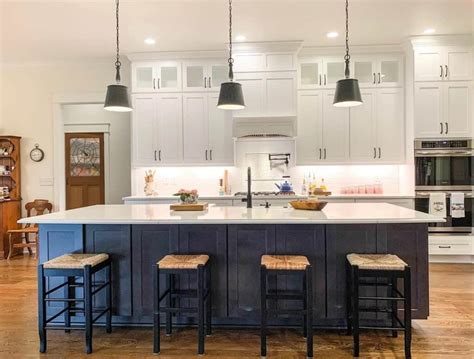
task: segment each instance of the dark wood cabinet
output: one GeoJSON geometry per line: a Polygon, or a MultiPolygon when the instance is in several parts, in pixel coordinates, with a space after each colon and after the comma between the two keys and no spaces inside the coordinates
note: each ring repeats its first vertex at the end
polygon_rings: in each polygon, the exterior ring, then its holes
{"type": "Polygon", "coordinates": [[[16,229],[21,227],[17,223],[21,216],[21,200],[12,200],[10,201],[0,202],[0,258],[7,258],[9,253],[9,240],[7,231],[12,229],[16,229]]]}
{"type": "MultiPolygon", "coordinates": [[[[112,275],[113,287],[112,291],[113,303],[113,311],[114,315],[123,316],[132,316],[132,291],[131,238],[131,225],[115,225],[86,225],[85,236],[85,253],[108,253],[112,260],[112,275]]],[[[97,305],[105,304],[104,297],[104,293],[96,295],[97,305]]],[[[103,273],[96,274],[98,280],[102,280],[103,273]]]]}
{"type": "MultiPolygon", "coordinates": [[[[228,307],[230,317],[238,317],[250,320],[255,320],[259,318],[260,304],[260,264],[261,256],[265,254],[276,254],[276,248],[275,225],[265,225],[228,225],[228,280],[229,292],[228,307]]],[[[269,283],[270,288],[276,284],[269,283]]]]}
{"type": "MultiPolygon", "coordinates": [[[[166,255],[172,253],[177,253],[178,249],[178,238],[179,230],[178,225],[134,225],[132,228],[132,263],[133,311],[133,315],[137,317],[150,316],[153,314],[153,269],[157,262],[166,255]]],[[[160,292],[164,292],[166,283],[165,281],[160,281],[160,292]]]]}
{"type": "MultiPolygon", "coordinates": [[[[276,225],[276,254],[295,255],[302,255],[307,257],[313,268],[313,306],[314,318],[322,318],[326,317],[326,261],[325,234],[324,225],[276,225]]],[[[281,289],[302,291],[302,280],[293,276],[278,276],[277,288],[281,289]]],[[[293,301],[283,301],[282,306],[288,308],[301,308],[301,303],[293,301]]]]}
{"type": "MultiPolygon", "coordinates": [[[[345,225],[326,225],[326,232],[327,269],[326,276],[327,298],[327,317],[331,319],[345,319],[346,311],[345,299],[346,287],[346,273],[345,269],[346,259],[346,255],[350,253],[377,253],[377,229],[375,224],[358,224],[356,225],[349,224],[345,225]]],[[[365,294],[375,294],[375,288],[363,288],[368,292],[365,294]]]]}
{"type": "MultiPolygon", "coordinates": [[[[428,271],[428,230],[426,224],[382,224],[377,226],[378,249],[378,253],[388,253],[397,255],[410,266],[411,272],[412,317],[415,319],[420,318],[426,318],[429,314],[429,306],[425,304],[429,302],[428,271]]],[[[399,288],[403,289],[401,280],[399,288]]]]}

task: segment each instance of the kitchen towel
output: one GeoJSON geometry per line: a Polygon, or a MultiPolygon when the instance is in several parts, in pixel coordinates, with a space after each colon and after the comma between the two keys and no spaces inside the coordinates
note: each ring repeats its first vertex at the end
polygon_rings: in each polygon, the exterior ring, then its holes
{"type": "Polygon", "coordinates": [[[429,194],[429,213],[438,217],[445,218],[446,218],[446,193],[438,193],[434,192],[429,194]]]}
{"type": "Polygon", "coordinates": [[[453,192],[452,194],[451,192],[450,203],[450,213],[452,218],[464,218],[465,216],[465,212],[464,193],[462,192],[453,192]]]}

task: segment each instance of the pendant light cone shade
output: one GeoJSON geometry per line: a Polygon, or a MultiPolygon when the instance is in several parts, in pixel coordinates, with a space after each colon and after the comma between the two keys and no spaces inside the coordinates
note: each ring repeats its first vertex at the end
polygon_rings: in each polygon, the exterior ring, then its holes
{"type": "Polygon", "coordinates": [[[115,84],[107,86],[107,92],[104,107],[104,109],[108,111],[121,112],[129,112],[133,110],[132,106],[131,106],[128,92],[128,88],[123,85],[115,84]]]}
{"type": "Polygon", "coordinates": [[[357,79],[346,78],[341,80],[337,81],[335,94],[333,104],[336,107],[352,107],[362,105],[362,100],[359,85],[357,79]]]}
{"type": "Polygon", "coordinates": [[[220,92],[217,107],[221,109],[228,110],[237,110],[245,108],[244,98],[243,96],[242,87],[240,83],[229,81],[231,82],[226,82],[221,84],[220,92]]]}

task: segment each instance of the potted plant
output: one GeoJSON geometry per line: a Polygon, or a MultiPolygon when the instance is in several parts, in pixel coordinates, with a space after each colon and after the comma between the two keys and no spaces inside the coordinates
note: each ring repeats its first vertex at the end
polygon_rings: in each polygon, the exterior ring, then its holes
{"type": "Polygon", "coordinates": [[[198,201],[198,196],[199,198],[198,191],[195,189],[191,190],[181,189],[176,193],[175,192],[174,196],[179,196],[180,199],[182,204],[196,204],[198,201]]]}

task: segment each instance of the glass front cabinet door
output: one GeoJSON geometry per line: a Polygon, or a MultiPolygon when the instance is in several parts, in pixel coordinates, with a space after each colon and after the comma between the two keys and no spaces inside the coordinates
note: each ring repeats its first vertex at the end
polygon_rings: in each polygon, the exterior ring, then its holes
{"type": "Polygon", "coordinates": [[[210,92],[219,91],[221,83],[228,81],[228,67],[227,62],[218,59],[216,60],[195,60],[185,61],[183,71],[184,81],[184,85],[183,87],[184,91],[190,91],[195,92],[199,91],[210,92]]]}
{"type": "Polygon", "coordinates": [[[148,62],[144,63],[142,62],[132,63],[132,92],[136,93],[145,92],[172,92],[181,91],[182,87],[181,72],[181,63],[176,61],[164,61],[160,62],[148,62]]]}

